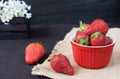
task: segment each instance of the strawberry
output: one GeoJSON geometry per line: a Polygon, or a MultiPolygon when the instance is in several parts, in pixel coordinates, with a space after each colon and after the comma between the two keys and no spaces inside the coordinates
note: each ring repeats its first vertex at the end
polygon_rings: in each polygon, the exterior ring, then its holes
{"type": "Polygon", "coordinates": [[[90,42],[91,46],[104,46],[105,44],[105,35],[103,35],[103,34],[99,32],[97,32],[93,33],[90,37],[90,42]]]}
{"type": "Polygon", "coordinates": [[[90,24],[84,24],[86,23],[83,24],[81,20],[80,22],[80,31],[83,32],[87,35],[91,35],[94,31],[91,26],[90,24]]]}
{"type": "Polygon", "coordinates": [[[38,43],[32,43],[28,44],[25,50],[25,60],[27,64],[34,64],[38,62],[44,55],[45,53],[45,49],[42,44],[38,43]]]}
{"type": "Polygon", "coordinates": [[[83,31],[89,28],[90,26],[90,24],[81,23],[83,22],[81,20],[80,23],[80,31],[83,31]]]}
{"type": "Polygon", "coordinates": [[[69,75],[73,75],[74,74],[74,70],[71,64],[70,63],[69,59],[64,55],[61,54],[53,56],[51,60],[50,59],[50,64],[53,70],[59,73],[61,73],[69,75]]]}
{"type": "Polygon", "coordinates": [[[111,44],[112,43],[112,39],[111,38],[107,36],[105,41],[105,45],[111,44]]]}
{"type": "Polygon", "coordinates": [[[96,32],[100,32],[105,35],[108,31],[108,24],[102,19],[95,19],[91,24],[92,29],[96,32]]]}
{"type": "Polygon", "coordinates": [[[84,23],[80,22],[80,30],[81,31],[87,34],[88,35],[90,35],[96,32],[100,32],[105,35],[108,31],[108,24],[102,19],[96,19],[90,24],[82,24],[84,23]]]}
{"type": "Polygon", "coordinates": [[[78,43],[82,45],[88,45],[89,44],[89,40],[87,35],[83,32],[79,31],[76,32],[76,38],[75,36],[76,43],[78,43]]]}

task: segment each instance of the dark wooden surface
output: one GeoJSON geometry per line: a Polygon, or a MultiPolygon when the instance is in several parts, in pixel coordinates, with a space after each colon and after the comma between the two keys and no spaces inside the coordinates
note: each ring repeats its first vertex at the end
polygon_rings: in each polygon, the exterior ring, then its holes
{"type": "MultiPolygon", "coordinates": [[[[74,27],[78,27],[78,25],[74,25],[70,24],[71,25],[67,25],[63,24],[65,25],[44,25],[36,26],[32,26],[31,35],[30,33],[30,38],[26,39],[21,39],[15,40],[17,39],[11,40],[10,39],[4,40],[0,40],[0,61],[1,59],[0,64],[0,79],[49,79],[49,78],[42,76],[35,76],[31,75],[31,70],[36,64],[32,65],[29,65],[25,63],[25,48],[29,43],[34,42],[38,42],[42,41],[42,42],[44,45],[46,50],[45,55],[37,64],[41,64],[43,62],[44,62],[47,57],[48,57],[56,43],[61,40],[63,40],[65,35],[74,27]]],[[[109,26],[117,26],[112,24],[112,25],[109,26]]],[[[119,27],[120,25],[120,24],[118,25],[119,27]]]]}
{"type": "Polygon", "coordinates": [[[74,25],[42,25],[39,27],[35,27],[33,26],[31,33],[30,38],[26,39],[16,39],[12,40],[10,39],[4,40],[0,40],[0,61],[1,59],[0,64],[0,79],[49,79],[49,78],[42,76],[35,76],[31,75],[31,69],[37,64],[30,65],[26,64],[25,61],[25,48],[29,43],[34,42],[42,42],[45,47],[45,56],[36,64],[40,63],[39,64],[43,62],[44,62],[44,60],[48,57],[52,50],[55,45],[58,41],[63,39],[66,33],[70,31],[74,25]],[[57,26],[59,27],[56,27],[57,26]]]}
{"type": "Polygon", "coordinates": [[[98,18],[102,18],[106,20],[107,22],[112,23],[119,23],[120,21],[120,1],[118,0],[34,0],[36,1],[32,0],[25,0],[27,3],[31,4],[32,8],[33,17],[31,21],[33,25],[34,24],[75,24],[79,23],[80,20],[84,21],[89,23],[90,22],[94,19],[98,18]]]}

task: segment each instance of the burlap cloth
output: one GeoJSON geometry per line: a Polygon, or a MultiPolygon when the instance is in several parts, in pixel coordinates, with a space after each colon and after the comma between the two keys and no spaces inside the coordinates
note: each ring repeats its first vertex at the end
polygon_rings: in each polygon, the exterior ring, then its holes
{"type": "Polygon", "coordinates": [[[39,64],[33,67],[31,74],[34,75],[42,75],[55,79],[120,79],[120,29],[118,28],[113,28],[109,29],[108,36],[112,36],[110,37],[114,38],[115,42],[116,42],[113,52],[110,62],[107,66],[101,69],[89,69],[78,66],[75,62],[73,58],[72,47],[71,49],[70,38],[71,36],[75,35],[76,31],[77,29],[78,31],[78,28],[74,28],[68,33],[67,33],[64,39],[59,41],[55,46],[52,51],[49,57],[41,64],[39,64]],[[59,73],[57,73],[54,71],[52,69],[49,62],[48,61],[51,57],[52,56],[56,54],[59,54],[57,53],[61,53],[67,56],[69,59],[73,67],[74,67],[75,73],[73,76],[68,75],[59,73]]]}

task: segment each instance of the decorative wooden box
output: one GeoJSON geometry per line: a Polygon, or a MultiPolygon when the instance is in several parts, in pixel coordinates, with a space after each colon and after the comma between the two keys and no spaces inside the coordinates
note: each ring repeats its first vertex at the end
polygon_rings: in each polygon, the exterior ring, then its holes
{"type": "Polygon", "coordinates": [[[13,18],[8,25],[3,24],[0,20],[0,39],[14,39],[19,38],[17,39],[22,38],[28,38],[29,37],[30,27],[30,20],[25,18],[13,18]]]}

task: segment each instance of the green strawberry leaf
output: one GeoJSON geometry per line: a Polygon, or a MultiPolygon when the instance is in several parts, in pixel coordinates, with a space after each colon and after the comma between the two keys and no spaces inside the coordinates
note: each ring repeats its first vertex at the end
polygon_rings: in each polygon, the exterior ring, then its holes
{"type": "Polygon", "coordinates": [[[89,45],[89,39],[87,38],[81,38],[79,44],[84,45],[89,45]]]}
{"type": "Polygon", "coordinates": [[[42,41],[38,41],[40,42],[36,42],[34,43],[39,44],[44,45],[42,41]]]}
{"type": "Polygon", "coordinates": [[[92,34],[91,37],[92,38],[96,38],[100,35],[102,34],[100,32],[96,32],[92,34]]]}

